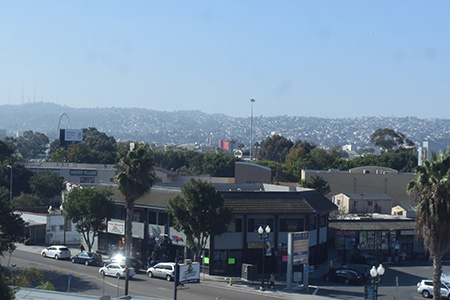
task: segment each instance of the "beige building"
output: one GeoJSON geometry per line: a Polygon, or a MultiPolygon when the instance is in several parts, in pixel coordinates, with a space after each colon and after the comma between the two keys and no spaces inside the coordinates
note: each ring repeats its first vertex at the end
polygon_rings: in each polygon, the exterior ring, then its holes
{"type": "MultiPolygon", "coordinates": [[[[384,194],[389,195],[392,199],[392,206],[400,205],[408,210],[415,205],[415,200],[407,194],[406,189],[409,182],[414,179],[415,173],[401,173],[394,169],[374,166],[363,166],[346,171],[334,170],[323,171],[313,170],[302,170],[302,180],[308,181],[312,176],[317,175],[321,177],[330,185],[331,191],[325,196],[329,198],[340,193],[351,194],[384,194]]],[[[391,210],[387,213],[391,214],[391,210]]]]}
{"type": "Polygon", "coordinates": [[[338,207],[340,211],[347,213],[360,214],[370,214],[374,213],[385,214],[391,214],[392,206],[392,199],[389,195],[383,194],[360,193],[356,194],[350,193],[348,194],[341,193],[332,197],[332,202],[338,207]]]}

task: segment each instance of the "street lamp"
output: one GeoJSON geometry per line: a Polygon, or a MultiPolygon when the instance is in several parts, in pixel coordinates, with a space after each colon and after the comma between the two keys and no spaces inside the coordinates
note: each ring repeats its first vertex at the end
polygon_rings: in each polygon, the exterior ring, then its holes
{"type": "Polygon", "coordinates": [[[370,274],[372,278],[372,285],[375,291],[375,299],[378,299],[378,287],[381,283],[381,277],[384,275],[385,269],[382,265],[381,263],[376,269],[374,265],[370,271],[370,274]]]}
{"type": "Polygon", "coordinates": [[[250,99],[251,105],[251,126],[250,143],[250,161],[254,160],[252,158],[252,152],[253,142],[252,144],[253,136],[252,134],[253,130],[253,104],[255,101],[254,99],[250,99]]]}
{"type": "Polygon", "coordinates": [[[11,165],[7,165],[8,168],[10,168],[10,203],[12,200],[12,186],[13,182],[12,171],[13,170],[11,165]]]}
{"type": "Polygon", "coordinates": [[[265,229],[261,226],[258,228],[258,232],[261,240],[263,240],[263,244],[262,255],[263,255],[262,260],[262,280],[260,290],[263,291],[265,290],[264,285],[264,270],[266,251],[266,243],[270,233],[271,229],[268,225],[267,225],[265,229]]]}

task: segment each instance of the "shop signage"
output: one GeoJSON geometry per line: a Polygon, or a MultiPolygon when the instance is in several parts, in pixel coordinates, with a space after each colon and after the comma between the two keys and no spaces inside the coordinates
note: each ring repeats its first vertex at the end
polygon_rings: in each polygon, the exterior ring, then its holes
{"type": "Polygon", "coordinates": [[[124,235],[125,233],[125,226],[124,222],[108,221],[108,233],[118,234],[120,235],[124,235]]]}
{"type": "Polygon", "coordinates": [[[293,244],[293,264],[306,264],[308,263],[309,251],[309,232],[305,231],[305,232],[294,233],[292,234],[293,244]]]}
{"type": "Polygon", "coordinates": [[[82,170],[70,169],[70,175],[73,176],[97,176],[97,170],[82,170]]]}

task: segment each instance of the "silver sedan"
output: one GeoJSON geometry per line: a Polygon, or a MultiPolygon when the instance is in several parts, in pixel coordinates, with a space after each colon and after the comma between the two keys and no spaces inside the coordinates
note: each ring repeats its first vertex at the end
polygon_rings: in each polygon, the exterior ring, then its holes
{"type": "MultiPolygon", "coordinates": [[[[103,275],[104,276],[112,276],[118,278],[125,278],[126,273],[125,270],[125,265],[123,264],[111,263],[106,266],[102,267],[99,269],[99,273],[103,275]]],[[[136,275],[134,268],[129,268],[129,278],[131,278],[136,275]]]]}

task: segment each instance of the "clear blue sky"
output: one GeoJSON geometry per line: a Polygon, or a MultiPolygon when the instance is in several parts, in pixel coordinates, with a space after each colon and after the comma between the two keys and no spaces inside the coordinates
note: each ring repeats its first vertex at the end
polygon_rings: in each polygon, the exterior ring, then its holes
{"type": "Polygon", "coordinates": [[[222,113],[232,116],[250,116],[251,109],[250,98],[254,98],[254,116],[290,115],[327,117],[404,116],[447,118],[450,111],[450,1],[391,1],[244,0],[166,1],[10,1],[0,0],[0,104],[16,104],[45,101],[75,107],[139,107],[165,111],[198,110],[208,113],[222,113]]]}

